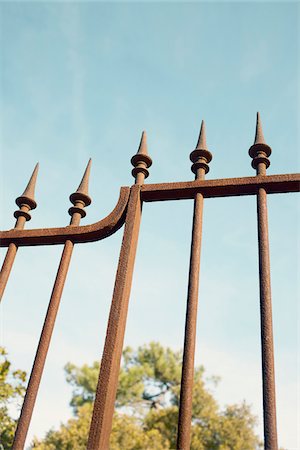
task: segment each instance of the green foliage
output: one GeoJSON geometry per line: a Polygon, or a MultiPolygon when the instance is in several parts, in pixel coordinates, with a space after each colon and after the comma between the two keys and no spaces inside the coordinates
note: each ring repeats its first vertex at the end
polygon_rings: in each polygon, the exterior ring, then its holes
{"type": "Polygon", "coordinates": [[[78,408],[79,408],[86,403],[92,403],[94,399],[99,371],[99,362],[94,362],[93,366],[84,365],[80,368],[70,363],[66,364],[65,369],[66,375],[66,379],[69,384],[74,387],[73,392],[72,398],[70,404],[73,408],[75,415],[78,413],[78,408]]]}
{"type": "Polygon", "coordinates": [[[71,418],[66,424],[62,424],[58,431],[50,430],[47,434],[45,440],[40,442],[36,439],[33,440],[32,447],[41,450],[85,450],[92,411],[92,404],[88,402],[78,408],[75,418],[71,418]]]}
{"type": "MultiPolygon", "coordinates": [[[[182,356],[181,352],[176,352],[157,343],[151,343],[148,345],[140,347],[135,351],[130,348],[124,349],[122,367],[120,373],[115,412],[110,444],[110,450],[163,450],[176,448],[176,439],[182,356]]],[[[192,437],[191,448],[195,450],[252,450],[260,448],[258,439],[254,432],[255,420],[247,404],[227,406],[222,412],[213,397],[204,378],[204,369],[200,367],[195,372],[193,400],[192,437]]],[[[74,415],[66,424],[62,424],[58,431],[50,430],[43,441],[35,439],[31,448],[38,450],[80,450],[85,448],[88,434],[99,369],[99,365],[95,363],[91,366],[77,367],[69,363],[65,366],[67,380],[74,388],[71,403],[74,415]]]]}
{"type": "Polygon", "coordinates": [[[16,420],[12,418],[9,412],[9,406],[12,402],[17,403],[19,407],[25,391],[26,372],[19,370],[11,371],[11,364],[7,358],[7,354],[4,348],[0,346],[0,448],[6,449],[10,449],[12,445],[14,433],[16,425],[16,420]]]}

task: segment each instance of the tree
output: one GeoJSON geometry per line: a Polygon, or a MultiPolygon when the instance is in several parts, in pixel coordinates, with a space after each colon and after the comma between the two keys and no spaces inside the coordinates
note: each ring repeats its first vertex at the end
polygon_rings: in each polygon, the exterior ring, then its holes
{"type": "Polygon", "coordinates": [[[7,354],[4,348],[0,346],[0,448],[5,450],[11,448],[16,425],[16,420],[10,415],[10,407],[12,404],[16,405],[19,410],[21,403],[25,390],[26,372],[19,370],[12,371],[10,362],[7,358],[7,354]]]}
{"type": "MultiPolygon", "coordinates": [[[[163,450],[176,448],[176,439],[182,356],[182,352],[175,352],[169,348],[163,348],[159,343],[151,343],[148,345],[140,347],[135,351],[128,347],[123,351],[123,362],[120,373],[113,426],[110,443],[110,450],[163,450]]],[[[204,380],[204,368],[198,367],[195,371],[193,398],[192,441],[191,448],[195,450],[251,450],[260,448],[260,443],[254,431],[256,420],[246,404],[228,406],[221,411],[206,384],[217,383],[216,379],[204,380]]],[[[86,445],[99,369],[99,364],[95,363],[91,366],[85,365],[81,367],[68,363],[65,368],[67,380],[74,388],[71,403],[74,417],[60,426],[59,430],[50,430],[43,440],[34,439],[31,449],[39,450],[78,450],[85,449],[86,445]]]]}

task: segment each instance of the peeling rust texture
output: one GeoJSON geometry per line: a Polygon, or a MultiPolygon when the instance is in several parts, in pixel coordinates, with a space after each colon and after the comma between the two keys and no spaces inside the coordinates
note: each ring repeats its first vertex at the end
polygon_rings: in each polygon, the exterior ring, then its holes
{"type": "Polygon", "coordinates": [[[17,252],[18,248],[17,247],[13,242],[8,245],[8,249],[1,269],[0,274],[0,300],[1,302],[4,292],[5,288],[7,284],[11,271],[17,252]]]}
{"type": "MultiPolygon", "coordinates": [[[[23,449],[24,447],[33,412],[38,391],[44,368],[58,311],[70,263],[74,245],[69,239],[65,243],[57,273],[49,303],[35,358],[31,373],[27,387],[26,392],[17,426],[12,449],[14,450],[23,449]]],[[[77,208],[77,209],[72,215],[70,226],[78,226],[81,219],[81,215],[77,210],[81,208],[77,208]]],[[[81,203],[82,210],[84,207],[84,203],[81,203]]]]}
{"type": "Polygon", "coordinates": [[[268,194],[279,193],[296,192],[300,192],[300,174],[289,174],[285,175],[257,176],[251,177],[235,178],[208,180],[199,180],[187,182],[168,183],[156,184],[149,184],[142,186],[142,200],[146,202],[168,200],[193,199],[196,193],[200,192],[204,198],[225,197],[232,196],[255,195],[260,187],[264,188],[268,194]]]}
{"type": "Polygon", "coordinates": [[[202,235],[203,209],[203,204],[204,200],[202,194],[198,193],[195,197],[194,206],[193,224],[191,248],[189,274],[188,293],[186,315],[185,330],[184,349],[182,370],[178,427],[177,448],[181,450],[188,450],[190,447],[190,435],[192,415],[192,405],[194,374],[194,362],[196,342],[196,329],[197,319],[198,297],[199,285],[200,263],[200,259],[202,235]]]}
{"type": "Polygon", "coordinates": [[[260,299],[261,329],[262,368],[263,396],[264,432],[264,446],[265,450],[278,450],[277,436],[276,413],[275,379],[274,358],[273,337],[272,316],[271,287],[269,246],[268,229],[267,198],[266,189],[260,188],[257,197],[257,211],[258,233],[259,261],[260,299]]]}
{"type": "MultiPolygon", "coordinates": [[[[277,193],[300,192],[300,174],[289,174],[287,175],[279,175],[248,177],[186,182],[153,184],[143,185],[141,189],[142,201],[148,202],[157,201],[187,199],[194,199],[196,194],[200,192],[204,198],[250,195],[255,195],[260,187],[264,188],[268,194],[277,193]]],[[[0,231],[0,247],[8,247],[11,242],[19,246],[52,245],[59,244],[64,244],[68,239],[75,243],[91,242],[103,239],[113,234],[124,224],[130,188],[122,186],[118,203],[113,211],[105,218],[93,224],[89,225],[74,227],[49,228],[41,229],[0,231]]]]}
{"type": "Polygon", "coordinates": [[[73,250],[74,244],[70,241],[66,241],[54,285],[47,312],[44,323],[39,342],[33,366],[27,388],[16,432],[12,449],[15,450],[19,450],[24,448],[25,442],[31,419],[38,391],[45,363],[51,339],[60,302],[73,250]]]}
{"type": "Polygon", "coordinates": [[[30,246],[43,245],[64,244],[68,239],[75,243],[91,242],[103,239],[113,234],[124,224],[127,204],[129,199],[130,187],[122,187],[120,191],[120,195],[116,206],[112,212],[105,218],[93,224],[89,225],[72,227],[70,226],[58,228],[52,228],[25,230],[18,230],[0,231],[0,247],[6,247],[12,242],[18,246],[30,246]]]}
{"type": "Polygon", "coordinates": [[[89,450],[105,450],[109,449],[109,440],[112,424],[119,372],[125,331],[128,307],[131,285],[141,217],[141,208],[140,185],[134,185],[131,189],[122,244],[120,254],[113,295],[107,329],[105,344],[102,359],[95,399],[92,419],[87,448],[89,450]]]}

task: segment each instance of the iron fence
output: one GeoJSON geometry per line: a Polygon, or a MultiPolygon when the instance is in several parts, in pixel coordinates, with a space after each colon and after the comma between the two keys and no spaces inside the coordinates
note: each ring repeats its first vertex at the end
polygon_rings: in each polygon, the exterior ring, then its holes
{"type": "Polygon", "coordinates": [[[105,239],[124,225],[124,230],[109,317],[87,446],[88,450],[108,450],[112,423],[132,279],[143,203],[169,200],[194,199],[194,205],[187,300],[177,441],[177,449],[186,450],[190,448],[194,363],[202,229],[203,202],[205,198],[252,195],[257,197],[257,211],[259,267],[261,337],[264,431],[264,449],[278,450],[277,435],[273,339],[267,201],[267,194],[300,192],[300,174],[284,174],[267,176],[266,171],[270,164],[271,147],[264,140],[260,118],[258,113],[254,143],[248,151],[257,176],[251,177],[205,180],[205,175],[209,170],[212,154],[207,148],[205,126],[203,121],[195,150],[190,153],[191,169],[195,176],[195,181],[153,184],[144,184],[152,162],[147,150],[146,135],[143,131],[138,151],[131,159],[135,184],[131,187],[122,187],[117,205],[107,217],[93,224],[81,226],[80,221],[86,214],[85,209],[92,202],[88,192],[88,186],[91,164],[90,159],[77,191],[69,196],[73,206],[69,209],[70,223],[67,227],[24,230],[25,222],[31,219],[30,211],[36,208],[34,194],[38,171],[37,165],[24,192],[15,200],[19,208],[14,214],[16,221],[14,229],[0,232],[0,246],[8,248],[0,274],[0,299],[2,297],[19,247],[55,244],[63,244],[63,250],[35,357],[14,439],[13,450],[23,450],[36,399],[73,250],[75,244],[105,239]]]}

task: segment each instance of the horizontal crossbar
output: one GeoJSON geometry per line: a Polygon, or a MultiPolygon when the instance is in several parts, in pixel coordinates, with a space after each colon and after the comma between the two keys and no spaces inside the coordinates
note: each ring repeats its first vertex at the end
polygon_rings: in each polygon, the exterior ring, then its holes
{"type": "MultiPolygon", "coordinates": [[[[196,193],[202,193],[205,198],[224,197],[248,195],[255,195],[259,188],[263,187],[268,194],[296,192],[300,192],[300,174],[286,174],[282,175],[260,176],[237,178],[220,179],[210,180],[200,180],[185,182],[153,184],[142,185],[142,186],[135,185],[130,189],[141,189],[141,197],[143,201],[148,202],[187,199],[193,199],[196,193]]],[[[49,228],[41,229],[0,231],[0,247],[7,247],[12,242],[19,246],[51,245],[64,244],[68,239],[75,243],[91,242],[103,239],[109,236],[119,229],[124,224],[125,218],[125,214],[129,197],[130,187],[122,187],[118,203],[113,211],[105,218],[93,224],[89,225],[74,227],[70,226],[58,228],[49,228]]]]}
{"type": "Polygon", "coordinates": [[[196,193],[202,193],[205,198],[224,197],[232,196],[255,195],[260,187],[264,187],[268,194],[295,192],[300,192],[300,174],[285,174],[283,175],[260,176],[237,178],[233,178],[209,180],[199,180],[187,182],[152,184],[143,185],[141,189],[142,200],[148,202],[170,200],[189,199],[193,199],[196,193]]]}
{"type": "Polygon", "coordinates": [[[63,244],[70,239],[73,243],[94,242],[105,238],[116,232],[124,223],[126,210],[130,192],[130,187],[122,187],[120,193],[117,205],[109,215],[103,219],[91,225],[77,226],[69,226],[57,228],[51,228],[24,230],[13,229],[8,231],[0,231],[0,247],[7,247],[12,242],[19,246],[53,245],[58,244],[63,244]]]}

